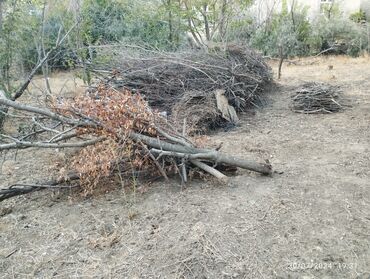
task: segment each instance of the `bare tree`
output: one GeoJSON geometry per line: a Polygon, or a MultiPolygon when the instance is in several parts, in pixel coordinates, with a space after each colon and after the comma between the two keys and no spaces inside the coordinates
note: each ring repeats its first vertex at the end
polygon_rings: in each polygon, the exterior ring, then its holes
{"type": "MultiPolygon", "coordinates": [[[[33,68],[23,84],[12,94],[10,94],[9,100],[14,101],[21,97],[24,93],[28,87],[34,77],[38,72],[44,65],[48,60],[55,50],[57,50],[64,42],[68,37],[77,24],[76,22],[62,37],[62,28],[59,30],[57,39],[54,46],[47,52],[45,52],[45,48],[43,42],[41,47],[40,54],[43,54],[43,56],[40,55],[39,61],[38,61],[37,65],[33,68]]],[[[0,104],[0,131],[2,130],[5,119],[8,112],[8,107],[0,104]]],[[[47,72],[44,72],[45,79],[47,84],[49,93],[51,92],[48,82],[47,72]]],[[[4,98],[8,97],[3,92],[0,97],[4,98]]]]}

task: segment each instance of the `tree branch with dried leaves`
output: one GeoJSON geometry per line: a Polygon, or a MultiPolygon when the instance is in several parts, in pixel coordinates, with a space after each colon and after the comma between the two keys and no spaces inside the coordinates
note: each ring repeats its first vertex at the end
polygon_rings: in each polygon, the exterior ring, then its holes
{"type": "Polygon", "coordinates": [[[81,186],[88,194],[98,186],[101,179],[112,175],[122,169],[122,162],[125,162],[128,175],[134,171],[146,170],[146,173],[166,177],[181,167],[181,177],[184,178],[188,169],[203,171],[223,181],[227,180],[226,176],[216,169],[219,165],[242,168],[268,175],[272,172],[270,163],[260,163],[226,154],[219,151],[206,148],[199,148],[192,140],[187,138],[185,132],[180,132],[157,113],[151,110],[147,103],[140,95],[125,91],[119,91],[100,85],[94,94],[79,97],[61,104],[55,104],[48,108],[40,108],[1,98],[0,104],[32,115],[34,119],[43,118],[43,124],[37,126],[40,132],[36,135],[37,139],[31,140],[19,135],[0,135],[1,142],[0,151],[14,149],[37,148],[79,148],[80,150],[72,159],[70,172],[78,173],[81,186]]]}

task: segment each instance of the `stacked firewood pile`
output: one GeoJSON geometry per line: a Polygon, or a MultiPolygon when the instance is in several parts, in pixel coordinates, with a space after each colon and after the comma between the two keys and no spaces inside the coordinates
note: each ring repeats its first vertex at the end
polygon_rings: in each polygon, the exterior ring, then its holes
{"type": "Polygon", "coordinates": [[[334,113],[342,110],[348,106],[346,100],[342,97],[342,93],[339,87],[328,84],[316,82],[307,82],[297,89],[292,97],[293,104],[292,107],[293,111],[299,113],[313,114],[316,113],[334,113]]]}

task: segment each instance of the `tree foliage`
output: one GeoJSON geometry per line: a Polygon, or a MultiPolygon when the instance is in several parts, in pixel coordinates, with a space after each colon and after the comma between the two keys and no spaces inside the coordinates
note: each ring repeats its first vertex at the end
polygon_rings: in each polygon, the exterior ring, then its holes
{"type": "Polygon", "coordinates": [[[308,49],[308,41],[311,30],[311,26],[307,14],[307,7],[295,5],[288,9],[287,5],[284,5],[282,11],[279,13],[274,13],[269,20],[254,31],[251,37],[251,44],[256,48],[262,50],[265,55],[275,56],[279,55],[279,49],[283,49],[285,55],[291,56],[298,55],[303,55],[307,53],[308,49]]]}
{"type": "Polygon", "coordinates": [[[367,33],[366,27],[358,24],[348,19],[344,19],[339,17],[333,17],[329,19],[324,17],[316,19],[313,23],[313,31],[310,38],[311,42],[311,49],[315,51],[320,51],[331,48],[334,50],[330,53],[347,54],[353,56],[358,56],[362,51],[367,49],[369,43],[367,33]]]}
{"type": "Polygon", "coordinates": [[[93,49],[94,45],[124,43],[145,45],[164,50],[176,50],[190,45],[199,48],[207,48],[219,43],[237,41],[250,45],[273,57],[279,54],[279,49],[283,47],[287,55],[305,55],[319,52],[339,43],[347,46],[343,52],[356,56],[369,45],[369,40],[365,27],[360,24],[364,18],[364,12],[351,15],[351,21],[342,17],[336,4],[323,5],[323,15],[312,22],[308,20],[306,7],[294,3],[290,8],[283,0],[283,9],[278,13],[274,13],[262,24],[256,21],[250,8],[254,0],[78,0],[74,1],[64,0],[0,0],[0,89],[9,92],[13,90],[20,76],[19,73],[30,71],[47,51],[53,48],[58,37],[64,34],[73,24],[78,23],[66,42],[48,60],[43,70],[68,69],[81,62],[87,66],[97,56],[93,49]]]}

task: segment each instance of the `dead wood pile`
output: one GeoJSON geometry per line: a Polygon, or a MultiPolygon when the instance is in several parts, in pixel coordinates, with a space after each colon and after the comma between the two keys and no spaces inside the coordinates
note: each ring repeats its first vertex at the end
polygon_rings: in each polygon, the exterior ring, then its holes
{"type": "Polygon", "coordinates": [[[188,134],[192,134],[197,132],[204,133],[217,127],[221,127],[226,120],[224,120],[220,117],[220,113],[217,107],[215,99],[214,94],[209,94],[204,92],[196,91],[189,92],[185,92],[180,100],[173,106],[172,111],[172,118],[174,122],[174,126],[178,127],[182,127],[182,125],[186,120],[188,134]]]}
{"type": "Polygon", "coordinates": [[[133,92],[138,92],[145,97],[151,107],[159,109],[176,118],[172,120],[179,122],[186,117],[193,127],[199,127],[201,131],[206,127],[214,127],[221,126],[226,123],[222,119],[220,111],[215,108],[216,99],[213,93],[217,90],[224,90],[225,94],[230,105],[240,112],[259,103],[263,89],[272,79],[270,68],[264,61],[262,57],[247,47],[228,46],[226,51],[217,51],[210,53],[202,51],[175,53],[143,52],[136,54],[124,52],[107,65],[101,64],[95,65],[94,72],[103,77],[104,81],[117,89],[126,88],[133,92]],[[193,114],[194,109],[198,112],[203,112],[194,119],[186,116],[193,114]]]}
{"type": "Polygon", "coordinates": [[[293,111],[299,113],[313,114],[318,113],[334,113],[342,110],[348,106],[346,100],[342,97],[342,93],[339,87],[332,85],[324,83],[316,82],[307,82],[297,89],[292,97],[293,104],[292,107],[293,111]]]}
{"type": "MultiPolygon", "coordinates": [[[[271,174],[272,170],[270,165],[232,156],[216,150],[200,147],[199,143],[188,137],[185,127],[181,133],[157,112],[152,110],[146,101],[138,94],[133,94],[127,90],[118,91],[106,85],[100,85],[94,93],[61,103],[55,103],[49,108],[41,108],[27,105],[0,97],[0,105],[8,107],[20,112],[30,114],[29,118],[39,125],[40,129],[28,135],[0,135],[0,152],[12,149],[39,148],[81,148],[70,164],[70,169],[66,169],[61,173],[61,177],[50,183],[50,188],[55,188],[55,185],[79,178],[80,185],[87,193],[91,193],[103,179],[117,174],[122,179],[131,175],[136,172],[145,171],[152,174],[161,174],[166,180],[169,174],[178,173],[184,183],[188,181],[189,173],[193,171],[203,171],[224,181],[228,178],[219,170],[225,167],[237,167],[261,173],[265,175],[271,174]]],[[[22,193],[47,188],[48,185],[26,185],[22,192],[22,186],[18,184],[0,191],[0,200],[22,193]]]]}

